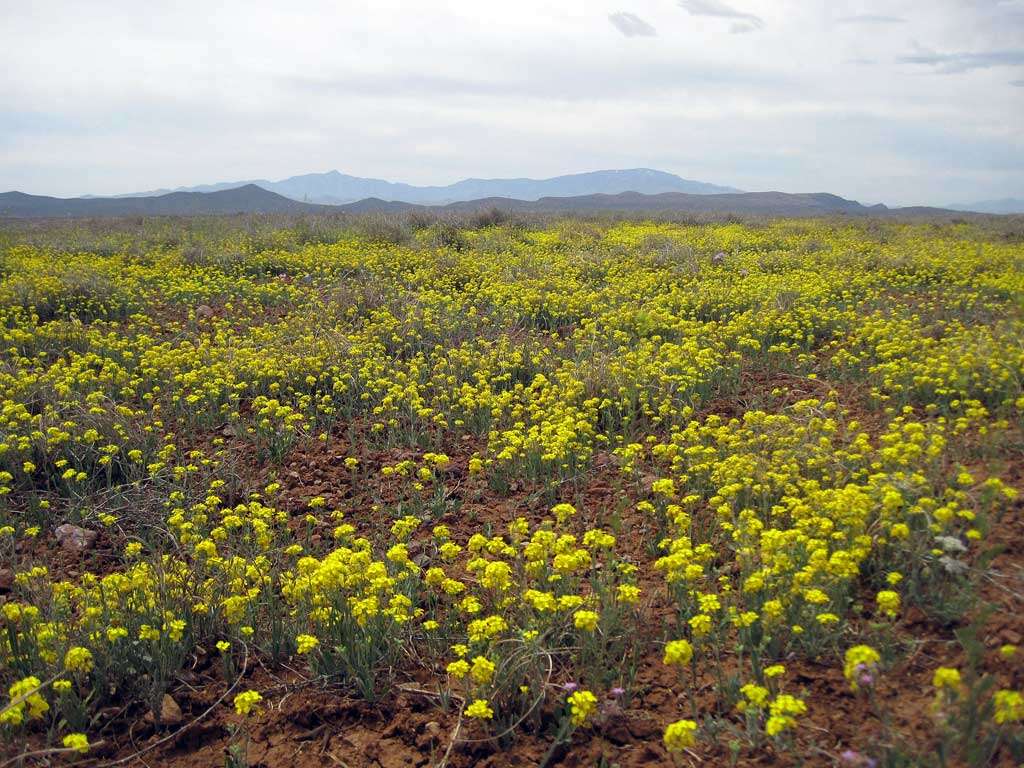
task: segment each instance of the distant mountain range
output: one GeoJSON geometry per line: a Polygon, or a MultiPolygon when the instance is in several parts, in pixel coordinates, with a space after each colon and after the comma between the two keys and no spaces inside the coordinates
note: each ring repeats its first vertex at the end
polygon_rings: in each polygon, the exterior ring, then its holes
{"type": "Polygon", "coordinates": [[[628,191],[650,194],[677,192],[693,194],[739,193],[737,189],[684,179],[676,175],[656,170],[642,169],[604,170],[539,179],[520,178],[506,179],[465,179],[446,186],[420,186],[352,176],[333,171],[295,176],[278,181],[256,180],[225,182],[171,190],[165,189],[122,195],[117,197],[148,197],[161,196],[171,192],[213,192],[254,185],[297,201],[333,205],[340,205],[369,198],[428,205],[440,205],[489,197],[504,197],[520,200],[534,201],[544,197],[559,197],[595,194],[615,194],[628,191]]]}
{"type": "Polygon", "coordinates": [[[164,189],[106,197],[92,196],[65,199],[12,192],[0,194],[0,216],[45,217],[206,214],[337,211],[342,212],[392,212],[429,207],[434,210],[470,210],[488,207],[527,211],[612,210],[629,211],[675,211],[802,216],[837,214],[855,215],[897,213],[904,216],[950,214],[955,211],[999,214],[1024,213],[1024,200],[1010,198],[950,206],[946,209],[922,207],[890,209],[883,205],[868,206],[827,193],[795,194],[776,192],[747,193],[733,188],[685,179],[674,174],[647,168],[604,170],[539,179],[465,179],[446,186],[419,186],[343,174],[337,171],[300,175],[277,181],[260,180],[216,183],[172,190],[164,189]]]}
{"type": "Polygon", "coordinates": [[[1019,214],[1024,213],[1024,199],[1014,198],[1003,198],[1003,199],[980,201],[974,203],[962,204],[955,204],[946,206],[953,210],[995,214],[1019,214]]]}
{"type": "Polygon", "coordinates": [[[917,217],[963,215],[949,210],[922,207],[890,209],[883,205],[868,206],[827,193],[796,194],[777,192],[698,194],[674,192],[647,194],[630,191],[613,194],[594,194],[567,196],[546,196],[536,200],[524,200],[505,197],[487,197],[432,206],[371,197],[343,205],[324,205],[299,202],[251,183],[240,187],[209,192],[173,192],[157,196],[105,198],[58,198],[10,192],[0,194],[0,217],[71,217],[197,215],[247,213],[399,213],[409,211],[442,211],[463,212],[495,208],[512,211],[534,212],[611,211],[646,212],[671,211],[697,213],[729,213],[753,215],[802,217],[837,215],[862,216],[872,215],[917,217]]]}

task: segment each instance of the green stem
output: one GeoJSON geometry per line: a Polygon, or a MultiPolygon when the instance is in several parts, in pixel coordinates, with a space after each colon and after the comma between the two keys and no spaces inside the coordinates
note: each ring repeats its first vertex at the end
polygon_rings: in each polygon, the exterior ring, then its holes
{"type": "Polygon", "coordinates": [[[539,763],[538,768],[546,768],[553,757],[556,750],[561,744],[570,741],[566,737],[571,733],[572,727],[571,721],[569,717],[565,717],[554,740],[551,745],[542,761],[539,763]]]}

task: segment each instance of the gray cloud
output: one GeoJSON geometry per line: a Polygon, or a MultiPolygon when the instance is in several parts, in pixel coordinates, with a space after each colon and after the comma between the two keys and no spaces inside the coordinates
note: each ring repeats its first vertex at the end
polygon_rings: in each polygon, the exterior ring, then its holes
{"type": "Polygon", "coordinates": [[[763,22],[759,23],[737,22],[730,25],[729,31],[733,34],[743,34],[755,31],[759,29],[763,28],[763,22]]]}
{"type": "Polygon", "coordinates": [[[639,17],[634,14],[626,12],[620,12],[608,15],[608,19],[615,28],[626,37],[643,36],[645,37],[656,36],[657,33],[655,28],[639,17]]]}
{"type": "Polygon", "coordinates": [[[884,15],[870,14],[857,14],[839,18],[837,21],[843,24],[893,24],[906,23],[906,19],[901,17],[884,15]]]}
{"type": "Polygon", "coordinates": [[[765,24],[763,19],[756,15],[738,10],[720,0],[678,0],[678,4],[691,15],[713,17],[734,20],[730,27],[730,33],[739,34],[753,31],[763,28],[765,24]]]}
{"type": "Polygon", "coordinates": [[[930,67],[935,74],[957,74],[980,69],[986,69],[995,67],[1024,65],[1024,49],[987,51],[988,52],[960,52],[942,53],[919,48],[918,52],[898,58],[899,62],[930,67]]]}
{"type": "Polygon", "coordinates": [[[237,179],[277,178],[334,168],[356,175],[426,184],[447,183],[465,177],[538,177],[603,168],[654,167],[696,179],[748,189],[824,190],[873,202],[912,204],[1018,196],[1024,182],[1024,124],[1020,119],[1024,66],[1009,66],[1023,46],[1024,0],[916,0],[826,3],[756,0],[688,1],[588,0],[587,4],[526,0],[514,4],[456,0],[424,5],[395,0],[308,0],[309,14],[294,14],[271,0],[176,0],[139,15],[136,0],[104,0],[104,15],[78,0],[0,2],[0,188],[47,194],[115,193],[237,179]],[[656,36],[620,39],[611,17],[630,11],[658,30],[656,36]],[[851,14],[891,14],[909,19],[909,24],[836,23],[851,14]],[[913,47],[906,39],[910,30],[930,48],[913,47]],[[956,77],[934,75],[949,68],[968,68],[956,77]],[[729,28],[754,32],[756,46],[729,28]],[[303,56],[294,54],[295,39],[303,39],[303,56]]]}

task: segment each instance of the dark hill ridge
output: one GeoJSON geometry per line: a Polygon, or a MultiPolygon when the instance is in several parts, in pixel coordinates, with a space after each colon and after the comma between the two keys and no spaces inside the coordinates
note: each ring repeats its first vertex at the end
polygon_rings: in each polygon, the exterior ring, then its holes
{"type": "Polygon", "coordinates": [[[674,193],[647,195],[631,192],[615,195],[600,194],[571,197],[546,197],[534,202],[528,202],[488,199],[450,205],[445,208],[457,210],[477,209],[483,207],[511,208],[515,210],[532,211],[676,211],[699,213],[742,213],[758,215],[805,216],[842,214],[863,215],[884,213],[890,210],[883,205],[867,206],[827,193],[794,194],[778,192],[767,192],[697,195],[674,193]]]}
{"type": "Polygon", "coordinates": [[[673,212],[801,217],[840,215],[858,216],[885,215],[924,217],[971,215],[943,209],[919,207],[890,209],[883,205],[868,206],[827,193],[809,193],[795,194],[779,192],[708,194],[665,193],[647,194],[632,192],[570,196],[550,196],[531,201],[497,197],[487,197],[439,206],[430,206],[371,198],[339,206],[317,205],[299,202],[250,184],[242,187],[211,192],[175,192],[154,197],[65,199],[10,192],[0,194],[0,217],[48,218],[52,217],[153,216],[175,215],[179,216],[248,213],[398,213],[408,211],[444,211],[463,212],[495,208],[508,211],[568,213],[573,212],[673,212]]]}
{"type": "Polygon", "coordinates": [[[17,217],[79,217],[153,215],[208,215],[213,214],[314,212],[325,208],[321,206],[299,203],[251,184],[233,189],[206,193],[196,192],[175,192],[155,197],[121,198],[74,198],[66,199],[12,192],[0,194],[0,216],[17,217]]]}

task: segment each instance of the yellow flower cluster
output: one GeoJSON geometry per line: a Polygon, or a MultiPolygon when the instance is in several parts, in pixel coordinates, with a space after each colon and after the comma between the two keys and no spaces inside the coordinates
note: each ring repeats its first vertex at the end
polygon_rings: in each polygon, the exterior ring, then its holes
{"type": "Polygon", "coordinates": [[[672,723],[666,727],[663,738],[664,743],[669,752],[674,753],[680,753],[696,744],[696,739],[695,734],[697,730],[697,725],[695,721],[683,719],[672,723]]]}
{"type": "Polygon", "coordinates": [[[236,695],[234,699],[234,706],[237,714],[245,716],[252,714],[256,710],[257,706],[263,699],[262,695],[257,691],[249,690],[236,695]]]}
{"type": "Polygon", "coordinates": [[[847,649],[844,658],[844,676],[854,692],[858,691],[865,675],[872,676],[877,672],[877,665],[881,662],[881,657],[877,650],[867,645],[856,645],[847,649]]]}
{"type": "Polygon", "coordinates": [[[583,726],[593,717],[597,710],[597,698],[591,691],[583,689],[575,691],[569,695],[568,700],[570,711],[570,719],[572,724],[577,727],[583,726]]]}
{"type": "MultiPolygon", "coordinates": [[[[575,728],[592,723],[604,692],[629,688],[639,660],[668,635],[661,659],[680,671],[680,685],[734,654],[744,666],[736,700],[721,710],[785,744],[807,710],[803,692],[783,693],[781,658],[828,656],[858,636],[865,612],[886,632],[899,632],[907,609],[956,610],[982,540],[1018,491],[997,476],[999,454],[1024,423],[1024,256],[1019,243],[972,225],[778,221],[760,225],[565,221],[547,226],[490,227],[459,233],[458,247],[428,227],[400,246],[350,230],[325,243],[291,228],[227,236],[202,248],[180,247],[180,234],[149,246],[119,238],[86,250],[3,240],[0,262],[0,555],[16,572],[0,610],[0,681],[10,696],[0,718],[5,733],[56,732],[107,706],[155,701],[197,647],[218,649],[227,678],[244,652],[277,664],[290,655],[371,700],[387,694],[396,671],[434,678],[480,728],[496,734],[549,712],[560,683],[579,681],[561,711],[575,728]],[[65,521],[102,536],[103,568],[86,547],[73,575],[36,559],[65,521]]],[[[883,664],[878,650],[853,644],[841,660],[851,690],[870,690],[883,664]]],[[[994,722],[1009,732],[1023,719],[1020,695],[1007,689],[992,696],[994,722]]],[[[664,729],[665,747],[675,754],[696,745],[697,721],[681,719],[664,729]]],[[[944,701],[967,689],[957,670],[941,668],[933,680],[944,701]]],[[[261,694],[247,690],[233,699],[239,716],[257,712],[261,694]]],[[[67,750],[89,749],[85,733],[63,735],[67,750]]]]}

